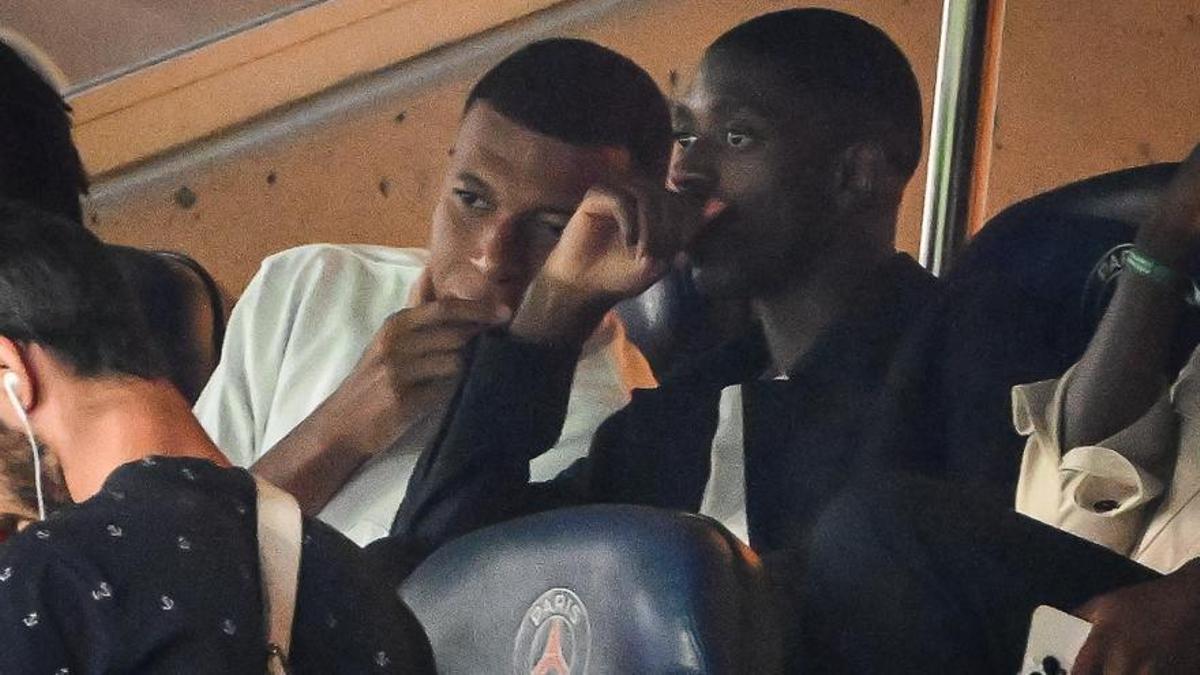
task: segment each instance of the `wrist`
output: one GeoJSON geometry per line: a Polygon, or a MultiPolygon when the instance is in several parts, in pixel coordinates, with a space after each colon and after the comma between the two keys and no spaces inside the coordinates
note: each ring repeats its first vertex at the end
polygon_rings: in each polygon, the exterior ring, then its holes
{"type": "Polygon", "coordinates": [[[377,433],[384,425],[378,423],[382,416],[378,413],[371,414],[368,410],[379,397],[368,392],[359,394],[344,385],[350,384],[349,379],[337,389],[307,418],[302,423],[304,433],[310,436],[318,453],[351,458],[355,464],[365,462],[380,450],[384,441],[377,433]]]}
{"type": "Polygon", "coordinates": [[[1146,256],[1182,274],[1186,274],[1188,267],[1188,261],[1196,245],[1195,238],[1187,234],[1179,232],[1173,228],[1145,226],[1140,228],[1134,242],[1135,248],[1146,256]]]}
{"type": "Polygon", "coordinates": [[[612,302],[588,293],[570,285],[544,275],[539,275],[529,286],[509,328],[509,332],[513,337],[531,342],[576,347],[581,347],[612,306],[612,302]]]}
{"type": "Polygon", "coordinates": [[[1194,285],[1188,275],[1181,271],[1182,259],[1174,257],[1165,260],[1142,248],[1140,243],[1124,251],[1121,264],[1125,277],[1134,283],[1166,293],[1185,301],[1193,294],[1194,285]]]}

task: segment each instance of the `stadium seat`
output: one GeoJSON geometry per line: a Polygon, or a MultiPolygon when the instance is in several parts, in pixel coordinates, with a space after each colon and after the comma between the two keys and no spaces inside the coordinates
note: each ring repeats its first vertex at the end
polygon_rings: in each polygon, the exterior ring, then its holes
{"type": "MultiPolygon", "coordinates": [[[[917,323],[895,361],[877,443],[885,462],[974,485],[1010,502],[1016,480],[1023,439],[1012,429],[1009,398],[1012,386],[1060,376],[1086,349],[1113,289],[1113,250],[1133,240],[1137,225],[1149,218],[1177,164],[1154,164],[1096,176],[1029,198],[1001,212],[971,241],[943,281],[942,292],[917,323]]],[[[1191,315],[1182,328],[1176,352],[1182,360],[1200,337],[1200,323],[1191,315]]]]}
{"type": "Polygon", "coordinates": [[[594,505],[540,513],[471,533],[439,549],[402,583],[400,595],[424,626],[441,673],[517,673],[522,675],[778,673],[780,633],[758,557],[714,521],[698,516],[636,506],[594,505]]]}
{"type": "Polygon", "coordinates": [[[195,401],[219,359],[225,331],[225,308],[223,298],[213,278],[197,261],[181,253],[165,251],[148,251],[113,245],[112,250],[119,267],[141,302],[152,334],[167,358],[171,380],[190,403],[195,401]]]}

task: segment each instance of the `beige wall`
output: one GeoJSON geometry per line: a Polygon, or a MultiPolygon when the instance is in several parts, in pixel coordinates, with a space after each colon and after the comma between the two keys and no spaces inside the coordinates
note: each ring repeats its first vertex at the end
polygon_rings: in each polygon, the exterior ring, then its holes
{"type": "MultiPolygon", "coordinates": [[[[506,50],[469,56],[466,65],[442,72],[427,63],[404,65],[374,78],[382,95],[351,86],[347,98],[364,100],[341,109],[336,102],[317,101],[251,125],[248,129],[97,185],[90,207],[95,230],[107,240],[141,246],[183,249],[203,261],[234,293],[244,286],[264,255],[301,243],[325,241],[422,245],[427,239],[427,220],[466,89],[488,64],[501,57],[506,50]],[[191,208],[180,207],[174,195],[184,185],[197,197],[191,208]],[[235,146],[227,155],[213,146],[235,146]],[[320,112],[333,105],[335,113],[320,112]]],[[[796,5],[792,2],[650,0],[598,3],[599,12],[575,11],[578,17],[548,32],[588,37],[619,50],[644,65],[667,89],[671,71],[687,71],[707,43],[735,23],[764,12],[796,5]]],[[[857,11],[893,34],[910,56],[928,95],[936,56],[939,3],[935,0],[888,0],[869,3],[840,1],[831,5],[857,11]]],[[[921,185],[915,186],[907,199],[901,243],[907,249],[916,248],[921,185]]],[[[544,35],[546,21],[525,21],[530,39],[544,35]]],[[[476,50],[457,48],[457,54],[476,50]]]]}
{"type": "Polygon", "coordinates": [[[1200,140],[1200,0],[1157,0],[1148,3],[1125,0],[1050,1],[1042,0],[1009,0],[1001,64],[988,210],[992,214],[1014,201],[1082,177],[1139,164],[1180,159],[1200,140]]]}
{"type": "Polygon", "coordinates": [[[305,0],[158,0],[149,2],[138,0],[8,0],[0,5],[0,23],[24,35],[42,48],[64,72],[70,85],[78,85],[156,58],[181,46],[199,42],[271,14],[304,4],[305,0]]]}
{"type": "MultiPolygon", "coordinates": [[[[464,94],[471,81],[513,44],[485,38],[395,68],[307,104],[270,116],[242,130],[98,185],[91,207],[96,229],[108,241],[182,249],[201,259],[234,293],[241,289],[264,255],[296,244],[319,241],[366,242],[420,246],[427,237],[426,221],[464,94]],[[173,195],[185,184],[197,197],[190,209],[179,205],[173,195]],[[455,65],[439,67],[439,58],[455,65]]],[[[1009,0],[988,211],[993,213],[1016,199],[1085,175],[1146,161],[1176,158],[1200,136],[1196,113],[1199,106],[1200,0],[1051,2],[1039,0],[1009,0]]],[[[515,34],[532,39],[551,33],[591,37],[628,55],[646,67],[667,88],[671,71],[686,72],[709,41],[732,25],[757,14],[799,4],[764,0],[596,0],[570,3],[514,26],[515,34]]],[[[941,8],[939,0],[863,0],[820,3],[860,14],[891,33],[910,58],[925,92],[927,125],[941,8]]],[[[911,252],[917,248],[924,163],[905,200],[898,245],[911,252]]]]}

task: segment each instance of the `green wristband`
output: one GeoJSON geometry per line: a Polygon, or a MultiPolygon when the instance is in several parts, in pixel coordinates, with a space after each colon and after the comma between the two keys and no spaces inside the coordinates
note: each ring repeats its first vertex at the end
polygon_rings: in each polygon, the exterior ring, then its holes
{"type": "Polygon", "coordinates": [[[1176,290],[1182,290],[1189,286],[1186,277],[1174,269],[1148,256],[1135,248],[1129,248],[1125,256],[1125,268],[1138,275],[1145,277],[1158,284],[1176,290]]]}

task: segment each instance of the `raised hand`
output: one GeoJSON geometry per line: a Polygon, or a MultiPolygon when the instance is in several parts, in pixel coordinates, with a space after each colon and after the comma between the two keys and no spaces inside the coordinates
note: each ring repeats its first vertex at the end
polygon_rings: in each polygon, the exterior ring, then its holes
{"type": "Polygon", "coordinates": [[[396,312],[385,321],[351,373],[331,398],[348,403],[345,421],[361,430],[373,428],[369,435],[374,437],[359,446],[371,453],[386,449],[412,420],[450,397],[463,366],[463,347],[478,333],[509,318],[509,309],[477,301],[447,299],[427,301],[423,304],[396,312]]]}
{"type": "Polygon", "coordinates": [[[639,294],[663,275],[671,261],[703,221],[704,204],[659,187],[639,186],[620,187],[595,187],[590,190],[569,222],[560,241],[547,261],[541,274],[586,296],[614,301],[639,294]]]}
{"type": "Polygon", "coordinates": [[[463,348],[470,339],[488,327],[508,320],[509,309],[482,302],[450,299],[434,300],[432,287],[424,280],[419,294],[423,304],[394,313],[382,324],[356,365],[337,389],[314,411],[254,465],[254,472],[292,492],[306,513],[317,514],[366,459],[393,446],[397,439],[416,423],[442,413],[445,403],[451,398],[464,365],[463,348]]]}
{"type": "Polygon", "coordinates": [[[713,219],[725,206],[713,199],[706,203],[656,186],[628,185],[621,187],[593,187],[584,198],[530,289],[514,321],[513,333],[525,337],[547,340],[562,339],[578,341],[586,337],[591,326],[618,301],[638,295],[663,276],[674,259],[703,225],[713,219]]]}
{"type": "Polygon", "coordinates": [[[1197,145],[1179,167],[1163,195],[1155,217],[1140,227],[1137,237],[1137,245],[1144,253],[1158,261],[1185,272],[1188,260],[1200,249],[1200,145],[1197,145]]]}

